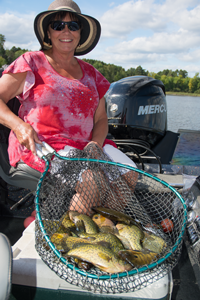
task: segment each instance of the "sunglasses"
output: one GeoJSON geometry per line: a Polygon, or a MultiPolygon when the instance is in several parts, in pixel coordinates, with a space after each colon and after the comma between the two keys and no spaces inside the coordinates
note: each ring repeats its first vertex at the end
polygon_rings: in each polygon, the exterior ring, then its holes
{"type": "Polygon", "coordinates": [[[52,29],[56,31],[62,31],[65,27],[65,25],[67,25],[69,30],[72,31],[76,31],[80,29],[80,24],[78,22],[74,21],[67,22],[61,21],[52,21],[51,23],[50,21],[51,27],[52,29]]]}

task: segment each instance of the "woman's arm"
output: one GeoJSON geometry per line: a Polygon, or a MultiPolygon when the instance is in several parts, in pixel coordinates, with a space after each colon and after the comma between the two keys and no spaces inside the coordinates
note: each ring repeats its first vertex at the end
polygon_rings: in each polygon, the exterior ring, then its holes
{"type": "Polygon", "coordinates": [[[97,143],[98,145],[102,147],[103,144],[106,137],[108,133],[108,123],[107,114],[105,108],[105,99],[104,97],[100,99],[99,104],[96,110],[94,117],[94,124],[92,137],[92,141],[97,143]]]}
{"type": "Polygon", "coordinates": [[[16,136],[20,143],[30,150],[36,155],[35,142],[40,142],[38,138],[37,134],[30,124],[26,123],[20,118],[11,111],[6,104],[9,100],[22,93],[26,77],[27,71],[22,73],[12,74],[11,73],[5,74],[0,78],[0,123],[9,128],[16,134],[16,136]]]}

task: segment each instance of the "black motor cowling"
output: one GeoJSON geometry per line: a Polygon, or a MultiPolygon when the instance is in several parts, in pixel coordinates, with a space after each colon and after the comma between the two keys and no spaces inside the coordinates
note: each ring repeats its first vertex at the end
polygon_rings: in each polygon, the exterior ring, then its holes
{"type": "Polygon", "coordinates": [[[124,78],[116,82],[112,83],[108,91],[105,96],[106,100],[106,106],[108,118],[109,132],[115,139],[140,139],[147,142],[152,146],[154,145],[164,136],[167,129],[167,110],[164,84],[160,81],[147,76],[133,76],[124,78]]]}

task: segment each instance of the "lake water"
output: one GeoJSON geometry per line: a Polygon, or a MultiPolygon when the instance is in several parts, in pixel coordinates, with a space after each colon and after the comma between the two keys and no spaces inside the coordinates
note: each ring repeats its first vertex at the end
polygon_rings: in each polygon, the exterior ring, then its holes
{"type": "Polygon", "coordinates": [[[168,95],[166,96],[167,102],[167,111],[168,117],[167,115],[168,123],[168,130],[170,130],[176,132],[180,129],[199,130],[200,130],[200,97],[178,96],[168,95]]]}
{"type": "Polygon", "coordinates": [[[190,133],[184,132],[181,133],[180,137],[173,156],[172,164],[179,165],[187,165],[200,166],[200,97],[179,96],[175,96],[167,95],[166,99],[167,99],[168,129],[176,133],[178,129],[193,130],[199,130],[199,132],[190,133]]]}

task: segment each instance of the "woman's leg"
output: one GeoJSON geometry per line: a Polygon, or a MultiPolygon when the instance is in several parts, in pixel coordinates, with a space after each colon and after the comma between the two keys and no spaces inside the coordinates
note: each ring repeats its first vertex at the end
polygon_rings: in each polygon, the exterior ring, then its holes
{"type": "Polygon", "coordinates": [[[109,188],[109,186],[107,182],[106,183],[106,178],[101,170],[93,170],[89,169],[84,171],[83,172],[81,176],[81,180],[78,181],[76,187],[75,186],[76,193],[72,198],[70,204],[69,210],[72,210],[77,211],[84,214],[90,215],[93,213],[92,208],[93,207],[101,206],[106,192],[109,188]]]}
{"type": "MultiPolygon", "coordinates": [[[[114,180],[110,182],[111,189],[110,193],[109,193],[107,205],[111,208],[115,207],[119,209],[124,209],[130,201],[131,201],[133,192],[134,192],[138,177],[138,173],[128,169],[123,169],[119,167],[120,169],[121,177],[120,175],[114,180]]],[[[122,152],[116,148],[110,145],[106,145],[104,148],[104,151],[109,158],[113,161],[119,163],[128,165],[137,168],[134,162],[122,152]]]]}

